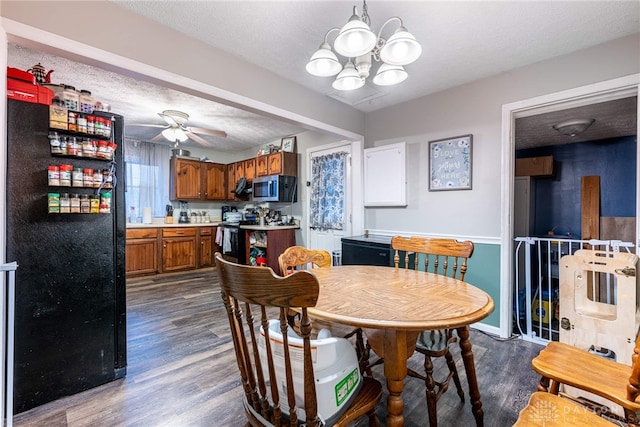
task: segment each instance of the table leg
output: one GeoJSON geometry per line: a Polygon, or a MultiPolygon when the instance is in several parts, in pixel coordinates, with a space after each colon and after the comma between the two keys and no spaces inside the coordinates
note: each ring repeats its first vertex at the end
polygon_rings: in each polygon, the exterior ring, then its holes
{"type": "Polygon", "coordinates": [[[476,421],[476,426],[480,427],[484,427],[483,418],[483,412],[481,400],[476,374],[471,342],[469,338],[469,326],[457,328],[457,332],[460,339],[459,343],[464,364],[469,387],[470,399],[472,407],[472,411],[476,421]]]}
{"type": "Polygon", "coordinates": [[[389,394],[387,402],[388,415],[386,425],[390,427],[400,427],[404,426],[404,419],[403,414],[404,404],[402,395],[404,380],[407,375],[407,360],[413,351],[418,334],[414,332],[387,330],[369,330],[365,329],[364,331],[367,336],[368,341],[375,353],[384,359],[384,375],[386,379],[386,383],[389,394]]]}

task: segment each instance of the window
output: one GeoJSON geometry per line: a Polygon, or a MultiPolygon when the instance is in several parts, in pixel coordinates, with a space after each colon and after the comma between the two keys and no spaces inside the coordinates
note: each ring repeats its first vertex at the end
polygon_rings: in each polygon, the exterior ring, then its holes
{"type": "Polygon", "coordinates": [[[133,209],[136,217],[142,217],[142,207],[152,207],[152,217],[164,217],[166,204],[169,200],[169,169],[170,147],[168,146],[141,141],[125,140],[126,189],[125,198],[127,214],[129,216],[133,209]]]}

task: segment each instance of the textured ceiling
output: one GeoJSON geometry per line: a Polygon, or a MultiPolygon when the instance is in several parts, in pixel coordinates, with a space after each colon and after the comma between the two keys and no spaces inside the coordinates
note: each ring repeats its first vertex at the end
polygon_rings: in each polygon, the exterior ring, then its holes
{"type": "MultiPolygon", "coordinates": [[[[369,1],[367,5],[373,28],[376,33],[387,18],[398,15],[423,46],[423,54],[419,60],[406,67],[410,77],[400,85],[384,88],[369,84],[358,92],[336,94],[331,87],[331,79],[314,77],[303,70],[310,56],[318,47],[327,29],[345,24],[355,4],[361,13],[362,3],[350,0],[324,1],[167,1],[114,1],[119,5],[256,64],[299,84],[368,112],[601,43],[640,31],[640,2],[636,1],[525,1],[369,1]]],[[[224,130],[229,136],[224,139],[201,135],[212,149],[227,151],[238,151],[275,141],[281,137],[307,130],[292,123],[264,117],[233,107],[223,105],[41,52],[9,44],[8,66],[26,69],[39,62],[53,71],[52,82],[73,84],[78,89],[90,89],[97,98],[112,105],[112,110],[126,117],[126,137],[150,141],[162,128],[133,125],[165,125],[157,113],[166,109],[178,109],[190,114],[189,126],[224,130]]],[[[549,131],[549,123],[560,121],[553,113],[518,120],[516,129],[518,146],[531,146],[557,140],[558,136],[549,131]]],[[[610,129],[604,118],[594,111],[589,113],[597,121],[588,132],[610,129]]],[[[626,131],[636,125],[635,116],[626,114],[616,126],[626,131]]],[[[625,106],[615,102],[607,111],[608,115],[616,115],[615,108],[625,106]]],[[[194,146],[194,141],[187,141],[183,146],[194,146]]]]}

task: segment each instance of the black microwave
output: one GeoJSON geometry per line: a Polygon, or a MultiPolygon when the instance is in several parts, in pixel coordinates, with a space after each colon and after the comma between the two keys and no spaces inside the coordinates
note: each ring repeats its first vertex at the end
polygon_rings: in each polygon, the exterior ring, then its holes
{"type": "Polygon", "coordinates": [[[295,176],[275,175],[268,176],[254,177],[252,185],[252,200],[256,202],[284,202],[291,203],[297,201],[297,179],[295,176]]]}

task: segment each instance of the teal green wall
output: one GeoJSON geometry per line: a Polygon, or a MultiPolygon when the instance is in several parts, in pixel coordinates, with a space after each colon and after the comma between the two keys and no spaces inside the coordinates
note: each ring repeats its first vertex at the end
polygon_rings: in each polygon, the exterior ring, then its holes
{"type": "Polygon", "coordinates": [[[469,283],[485,291],[493,298],[495,307],[493,313],[481,322],[487,325],[500,327],[500,245],[496,244],[486,244],[474,243],[474,251],[472,256],[468,261],[468,269],[465,278],[465,282],[469,283]]]}

